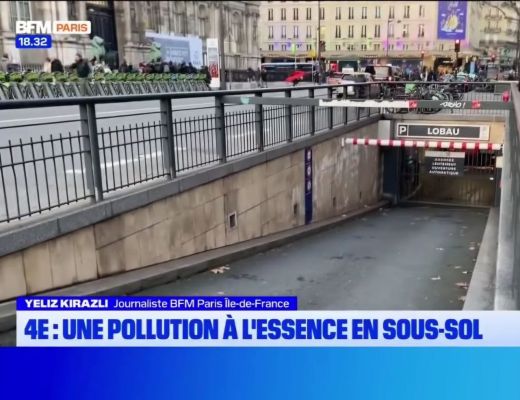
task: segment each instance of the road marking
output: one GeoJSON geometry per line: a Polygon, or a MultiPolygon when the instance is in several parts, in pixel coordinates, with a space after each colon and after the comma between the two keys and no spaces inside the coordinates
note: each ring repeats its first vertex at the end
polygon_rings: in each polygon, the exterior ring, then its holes
{"type": "MultiPolygon", "coordinates": [[[[102,170],[115,167],[115,166],[119,166],[126,165],[132,163],[136,163],[142,160],[153,159],[162,156],[161,150],[156,152],[141,154],[138,158],[128,159],[130,160],[125,159],[111,162],[101,163],[101,168],[102,170]]],[[[68,174],[82,174],[86,171],[83,169],[67,169],[66,172],[68,174]]],[[[178,151],[185,151],[188,150],[184,147],[176,147],[175,150],[178,151]]]]}
{"type": "MultiPolygon", "coordinates": [[[[63,115],[58,115],[41,117],[37,117],[21,119],[1,120],[0,124],[5,124],[9,123],[22,122],[26,124],[32,121],[38,121],[58,119],[79,118],[79,114],[67,114],[63,115]]],[[[159,112],[158,108],[152,107],[154,108],[127,109],[123,110],[107,111],[96,112],[97,116],[102,116],[115,114],[129,112],[135,113],[153,111],[159,112]]],[[[198,109],[204,107],[209,106],[213,106],[215,103],[202,103],[192,105],[196,108],[190,108],[189,109],[190,105],[177,106],[173,106],[172,109],[177,111],[182,110],[189,111],[198,109]]]]}

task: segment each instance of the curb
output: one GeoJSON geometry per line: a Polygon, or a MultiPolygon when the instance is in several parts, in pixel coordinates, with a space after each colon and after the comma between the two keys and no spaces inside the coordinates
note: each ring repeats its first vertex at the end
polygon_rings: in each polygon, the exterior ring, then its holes
{"type": "MultiPolygon", "coordinates": [[[[40,294],[52,296],[91,296],[95,295],[114,296],[131,294],[148,288],[157,286],[190,276],[217,266],[235,261],[256,254],[335,227],[349,220],[388,206],[389,201],[381,201],[373,205],[319,222],[294,228],[266,236],[208,251],[179,259],[108,277],[40,294]]],[[[12,331],[16,326],[16,302],[14,300],[0,304],[0,332],[12,331]]]]}

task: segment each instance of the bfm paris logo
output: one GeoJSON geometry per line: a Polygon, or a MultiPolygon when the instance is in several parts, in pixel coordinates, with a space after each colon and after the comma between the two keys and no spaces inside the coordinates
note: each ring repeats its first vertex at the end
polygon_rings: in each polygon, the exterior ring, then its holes
{"type": "Polygon", "coordinates": [[[16,21],[16,34],[91,34],[91,22],[89,21],[16,21]]]}

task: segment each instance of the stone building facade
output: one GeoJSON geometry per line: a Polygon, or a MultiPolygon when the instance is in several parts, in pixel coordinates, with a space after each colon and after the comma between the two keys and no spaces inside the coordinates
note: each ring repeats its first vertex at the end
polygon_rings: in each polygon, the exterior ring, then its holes
{"type": "Polygon", "coordinates": [[[258,30],[260,1],[64,1],[12,1],[0,3],[0,53],[7,53],[12,62],[24,64],[41,64],[46,56],[58,57],[66,64],[70,64],[76,52],[87,53],[89,49],[90,39],[88,35],[54,35],[53,46],[50,50],[18,50],[15,46],[15,21],[20,20],[88,20],[92,21],[93,34],[104,38],[107,49],[116,54],[120,63],[124,58],[133,65],[148,59],[149,43],[146,38],[147,32],[179,36],[197,36],[202,39],[204,55],[207,38],[218,38],[221,25],[225,34],[226,67],[243,69],[250,66],[256,68],[260,62],[258,30]],[[220,20],[220,7],[223,7],[223,21],[220,20]]]}

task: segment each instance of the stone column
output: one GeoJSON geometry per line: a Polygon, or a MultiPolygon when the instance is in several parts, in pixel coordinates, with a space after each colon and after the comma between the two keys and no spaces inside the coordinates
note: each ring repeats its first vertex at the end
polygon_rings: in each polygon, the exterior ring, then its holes
{"type": "Polygon", "coordinates": [[[10,30],[10,6],[9,2],[3,1],[1,2],[0,3],[0,31],[3,32],[9,32],[10,30]]]}

